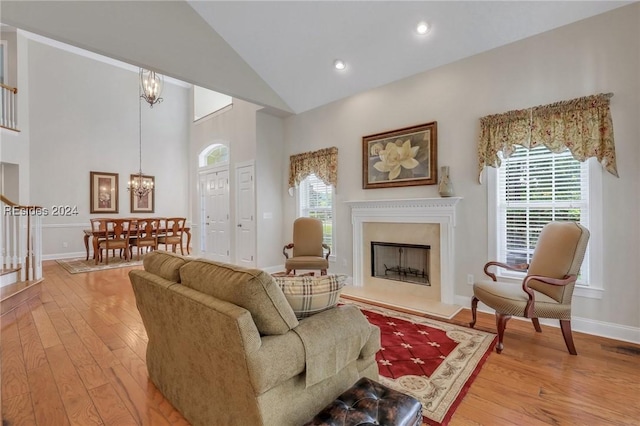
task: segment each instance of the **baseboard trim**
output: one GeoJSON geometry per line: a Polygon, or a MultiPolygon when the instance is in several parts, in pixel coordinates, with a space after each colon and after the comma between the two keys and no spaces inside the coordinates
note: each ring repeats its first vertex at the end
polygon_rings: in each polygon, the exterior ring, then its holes
{"type": "MultiPolygon", "coordinates": [[[[86,258],[86,251],[81,251],[83,252],[62,253],[48,254],[42,256],[42,260],[44,261],[49,260],[68,259],[77,258],[86,258]]],[[[93,254],[92,255],[92,251],[89,256],[90,260],[91,259],[93,254]]]]}
{"type": "MultiPolygon", "coordinates": [[[[571,322],[572,330],[578,332],[638,344],[640,344],[640,328],[624,325],[600,321],[574,316],[571,322]]],[[[457,304],[470,309],[471,303],[471,297],[463,296],[456,296],[455,300],[457,304]]],[[[540,319],[540,323],[546,325],[559,328],[559,322],[555,320],[545,319],[540,319]]],[[[492,314],[495,312],[481,302],[477,305],[479,311],[492,314]]],[[[529,321],[525,318],[512,317],[515,319],[529,321]]]]}

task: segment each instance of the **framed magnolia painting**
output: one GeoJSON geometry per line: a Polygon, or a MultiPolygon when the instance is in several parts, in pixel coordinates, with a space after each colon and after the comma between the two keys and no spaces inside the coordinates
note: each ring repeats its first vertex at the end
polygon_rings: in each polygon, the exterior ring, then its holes
{"type": "Polygon", "coordinates": [[[387,132],[362,137],[363,151],[363,189],[437,184],[437,122],[428,123],[387,132]]]}

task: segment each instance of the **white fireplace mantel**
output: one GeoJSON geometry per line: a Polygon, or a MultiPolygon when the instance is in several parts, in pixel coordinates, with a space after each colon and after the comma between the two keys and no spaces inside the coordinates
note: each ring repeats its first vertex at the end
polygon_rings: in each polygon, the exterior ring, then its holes
{"type": "Polygon", "coordinates": [[[436,224],[440,224],[440,236],[441,302],[447,304],[454,304],[454,243],[455,239],[454,231],[456,223],[456,205],[463,198],[459,197],[449,197],[445,198],[434,198],[379,200],[367,200],[347,201],[346,204],[350,206],[353,229],[353,264],[354,270],[353,281],[357,286],[363,282],[363,224],[372,222],[436,224]]]}

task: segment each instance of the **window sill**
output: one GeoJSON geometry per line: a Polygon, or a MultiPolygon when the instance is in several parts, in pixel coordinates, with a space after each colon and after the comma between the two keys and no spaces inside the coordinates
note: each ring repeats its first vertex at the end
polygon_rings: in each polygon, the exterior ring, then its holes
{"type": "Polygon", "coordinates": [[[574,296],[593,299],[602,299],[604,294],[604,289],[600,288],[586,287],[587,286],[576,285],[574,289],[574,296]]]}

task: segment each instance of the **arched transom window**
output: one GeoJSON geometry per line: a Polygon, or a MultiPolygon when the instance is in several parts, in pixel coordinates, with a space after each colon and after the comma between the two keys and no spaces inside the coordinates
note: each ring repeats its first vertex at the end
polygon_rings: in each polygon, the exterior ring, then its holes
{"type": "Polygon", "coordinates": [[[199,167],[203,167],[210,166],[226,164],[229,162],[229,154],[228,147],[222,144],[212,144],[206,148],[200,153],[199,158],[199,167]]]}

